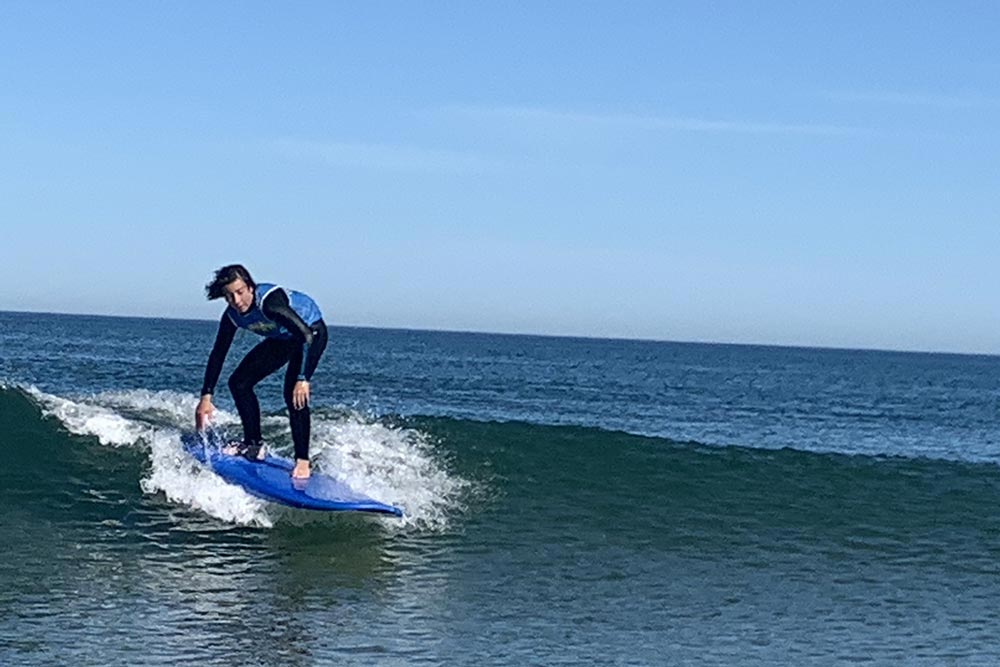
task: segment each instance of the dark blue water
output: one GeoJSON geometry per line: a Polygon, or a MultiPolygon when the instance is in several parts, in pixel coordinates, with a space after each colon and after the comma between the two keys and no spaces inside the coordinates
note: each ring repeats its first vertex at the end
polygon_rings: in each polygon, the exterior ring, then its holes
{"type": "MultiPolygon", "coordinates": [[[[996,664],[1000,655],[996,601],[1000,595],[1000,479],[997,418],[1000,360],[995,357],[666,343],[337,328],[314,382],[314,465],[368,494],[406,509],[404,520],[321,515],[270,506],[224,484],[182,454],[178,437],[189,428],[215,324],[200,322],[0,313],[0,436],[6,461],[0,468],[0,538],[7,551],[0,565],[0,664],[448,664],[549,665],[996,664]]],[[[260,387],[266,434],[278,450],[291,448],[277,379],[260,387]]],[[[239,428],[226,396],[218,396],[223,428],[239,428]]],[[[229,370],[253,341],[245,339],[230,353],[229,370]]]]}

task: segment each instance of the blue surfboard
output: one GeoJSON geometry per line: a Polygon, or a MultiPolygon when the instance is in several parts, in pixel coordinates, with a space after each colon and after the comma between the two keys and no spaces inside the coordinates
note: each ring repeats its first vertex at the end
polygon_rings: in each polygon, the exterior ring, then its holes
{"type": "Polygon", "coordinates": [[[290,473],[294,466],[291,460],[269,454],[261,462],[252,462],[239,455],[229,455],[221,452],[225,442],[218,432],[209,431],[203,434],[190,433],[182,435],[182,443],[185,450],[224,480],[237,485],[261,499],[303,509],[326,511],[348,511],[369,512],[402,516],[402,510],[394,506],[379,502],[352,489],[344,483],[324,474],[314,472],[308,480],[293,480],[290,473]]]}

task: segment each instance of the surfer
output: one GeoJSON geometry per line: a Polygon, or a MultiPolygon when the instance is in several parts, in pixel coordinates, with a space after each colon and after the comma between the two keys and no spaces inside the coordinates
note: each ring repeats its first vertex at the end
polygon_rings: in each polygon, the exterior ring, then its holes
{"type": "Polygon", "coordinates": [[[212,300],[224,298],[228,306],[222,315],[214,345],[208,359],[201,394],[195,417],[197,431],[204,430],[214,411],[212,399],[224,362],[238,328],[246,329],[264,337],[243,359],[229,378],[228,384],[241,419],[244,437],[234,450],[251,461],[263,460],[265,453],[261,433],[260,407],[253,386],[286,364],[284,391],[295,452],[294,478],[303,479],[310,477],[309,443],[310,437],[310,380],[326,347],[328,335],[319,307],[308,295],[266,283],[255,283],[245,266],[234,264],[221,267],[206,286],[207,299],[212,300]]]}

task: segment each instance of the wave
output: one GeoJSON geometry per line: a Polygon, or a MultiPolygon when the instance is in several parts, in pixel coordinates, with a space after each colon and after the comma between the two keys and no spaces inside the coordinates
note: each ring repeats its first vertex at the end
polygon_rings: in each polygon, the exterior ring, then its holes
{"type": "MultiPolygon", "coordinates": [[[[911,558],[920,553],[941,563],[964,552],[969,559],[992,553],[1000,530],[1000,467],[992,463],[707,445],[577,426],[549,426],[518,422],[489,422],[442,417],[375,417],[346,410],[318,409],[315,414],[313,447],[317,468],[337,475],[362,492],[405,509],[404,522],[379,518],[389,529],[447,531],[460,518],[466,525],[512,523],[518,527],[511,539],[572,540],[581,528],[633,546],[664,548],[683,546],[701,553],[746,548],[781,552],[862,550],[911,558]]],[[[203,469],[180,449],[180,434],[190,427],[196,396],[166,391],[125,391],[70,398],[50,395],[33,388],[0,387],[0,429],[8,441],[7,487],[37,473],[36,457],[58,462],[43,490],[31,481],[32,491],[71,501],[85,495],[95,502],[131,502],[127,495],[138,489],[142,499],[192,509],[231,524],[264,526],[322,520],[255,499],[203,469]],[[85,479],[71,488],[57,479],[85,479]]],[[[264,435],[280,448],[291,449],[284,416],[265,416],[264,435]]],[[[219,409],[216,420],[226,428],[238,428],[238,418],[219,409]]]]}
{"type": "Polygon", "coordinates": [[[1000,467],[992,463],[812,452],[799,450],[707,445],[584,427],[482,422],[436,418],[411,419],[411,425],[464,449],[477,449],[476,460],[465,465],[488,467],[502,484],[506,510],[526,517],[523,530],[532,530],[530,521],[543,524],[547,540],[573,540],[581,525],[610,542],[668,550],[684,549],[701,555],[746,550],[759,554],[815,552],[830,556],[859,551],[945,563],[963,553],[967,560],[985,558],[981,565],[991,567],[1000,530],[1000,467]]]}
{"type": "MultiPolygon", "coordinates": [[[[279,522],[297,523],[324,520],[325,515],[298,511],[265,502],[227,483],[194,461],[181,447],[181,434],[192,429],[197,396],[171,391],[129,390],[74,397],[51,395],[31,386],[0,385],[0,430],[8,441],[8,473],[12,479],[30,479],[31,492],[51,494],[121,492],[137,487],[146,498],[159,498],[205,513],[224,522],[271,528],[279,522]],[[91,478],[100,470],[116,472],[103,486],[91,478]],[[60,463],[54,471],[52,460],[60,463]]],[[[475,492],[474,483],[448,471],[448,459],[436,452],[433,442],[420,431],[383,424],[356,412],[314,410],[311,452],[315,470],[335,475],[362,493],[405,509],[403,520],[372,517],[366,520],[381,522],[388,529],[445,530],[452,517],[464,511],[466,498],[475,492]]],[[[292,447],[284,415],[265,415],[262,422],[264,436],[278,453],[290,454],[292,447]]],[[[239,433],[239,417],[219,408],[214,415],[214,426],[239,433]]]]}

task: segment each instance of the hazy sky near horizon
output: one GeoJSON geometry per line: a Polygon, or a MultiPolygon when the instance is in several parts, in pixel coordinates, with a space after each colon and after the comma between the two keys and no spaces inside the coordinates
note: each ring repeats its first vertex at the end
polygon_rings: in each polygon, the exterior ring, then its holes
{"type": "Polygon", "coordinates": [[[313,294],[333,324],[690,340],[1000,353],[1000,48],[1000,4],[989,2],[557,2],[519,3],[13,2],[0,3],[0,274],[0,309],[216,319],[222,306],[204,301],[203,286],[221,263],[244,262],[256,276],[313,294]]]}

